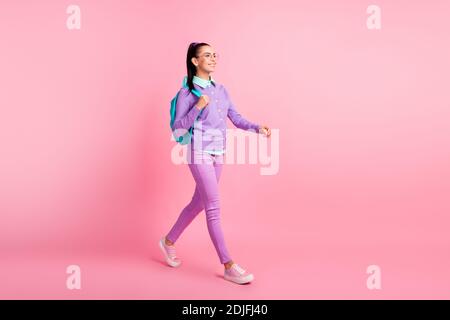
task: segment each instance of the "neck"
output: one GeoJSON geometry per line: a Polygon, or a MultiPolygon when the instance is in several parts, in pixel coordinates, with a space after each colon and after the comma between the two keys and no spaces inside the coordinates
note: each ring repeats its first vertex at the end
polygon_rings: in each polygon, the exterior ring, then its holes
{"type": "Polygon", "coordinates": [[[196,75],[198,77],[205,80],[210,80],[210,73],[200,70],[197,70],[196,75]]]}

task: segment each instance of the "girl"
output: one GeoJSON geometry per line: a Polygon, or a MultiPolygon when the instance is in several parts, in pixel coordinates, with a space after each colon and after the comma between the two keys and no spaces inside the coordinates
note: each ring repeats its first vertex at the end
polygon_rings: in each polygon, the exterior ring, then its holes
{"type": "Polygon", "coordinates": [[[218,184],[222,169],[226,140],[226,117],[230,119],[237,128],[254,131],[269,137],[272,131],[266,126],[260,126],[247,120],[240,115],[231,101],[227,91],[222,85],[214,81],[210,74],[216,69],[217,55],[211,46],[206,43],[190,43],[187,54],[187,88],[182,88],[178,95],[175,120],[173,125],[174,129],[187,129],[194,127],[191,141],[188,147],[188,165],[196,183],[196,187],[191,201],[181,212],[176,222],[168,234],[160,240],[159,245],[165,257],[166,262],[173,267],[178,267],[181,262],[176,253],[174,244],[184,230],[201,211],[205,209],[208,231],[221,263],[224,264],[224,279],[240,284],[251,282],[255,277],[232,260],[226,246],[220,223],[220,209],[218,184]],[[202,95],[199,99],[190,91],[194,89],[200,91],[202,95]]]}

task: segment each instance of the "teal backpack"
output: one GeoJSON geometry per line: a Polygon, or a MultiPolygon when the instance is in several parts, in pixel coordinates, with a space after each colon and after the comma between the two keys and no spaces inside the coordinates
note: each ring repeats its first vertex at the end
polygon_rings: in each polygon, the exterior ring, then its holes
{"type": "MultiPolygon", "coordinates": [[[[170,116],[170,127],[172,131],[174,137],[177,142],[183,145],[189,144],[191,142],[191,138],[193,130],[193,126],[184,134],[180,136],[177,136],[174,131],[173,125],[175,120],[177,99],[179,94],[179,91],[171,101],[170,116]]],[[[190,91],[199,98],[202,94],[201,92],[195,89],[194,89],[190,91]]],[[[183,88],[188,88],[187,81],[187,77],[185,76],[183,80],[183,85],[182,83],[183,88]]],[[[203,111],[203,108],[197,117],[196,120],[197,121],[203,111]]]]}

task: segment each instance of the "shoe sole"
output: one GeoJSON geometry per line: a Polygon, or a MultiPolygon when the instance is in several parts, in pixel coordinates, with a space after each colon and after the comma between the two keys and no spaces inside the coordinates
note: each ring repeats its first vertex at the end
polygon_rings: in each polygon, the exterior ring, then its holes
{"type": "Polygon", "coordinates": [[[245,284],[250,282],[254,280],[254,277],[252,273],[244,278],[238,278],[232,277],[225,275],[224,276],[225,280],[226,280],[239,284],[245,284]]]}
{"type": "Polygon", "coordinates": [[[173,262],[168,256],[164,247],[162,240],[159,241],[159,246],[165,257],[166,261],[166,263],[170,266],[175,268],[180,266],[181,262],[179,263],[173,262]]]}

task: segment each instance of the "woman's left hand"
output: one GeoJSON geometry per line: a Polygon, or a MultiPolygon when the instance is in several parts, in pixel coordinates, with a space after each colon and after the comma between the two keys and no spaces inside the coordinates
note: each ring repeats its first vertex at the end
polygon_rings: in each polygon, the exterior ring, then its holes
{"type": "Polygon", "coordinates": [[[271,133],[271,131],[269,127],[265,125],[264,125],[259,128],[259,132],[260,134],[264,134],[266,137],[270,137],[271,133]]]}

